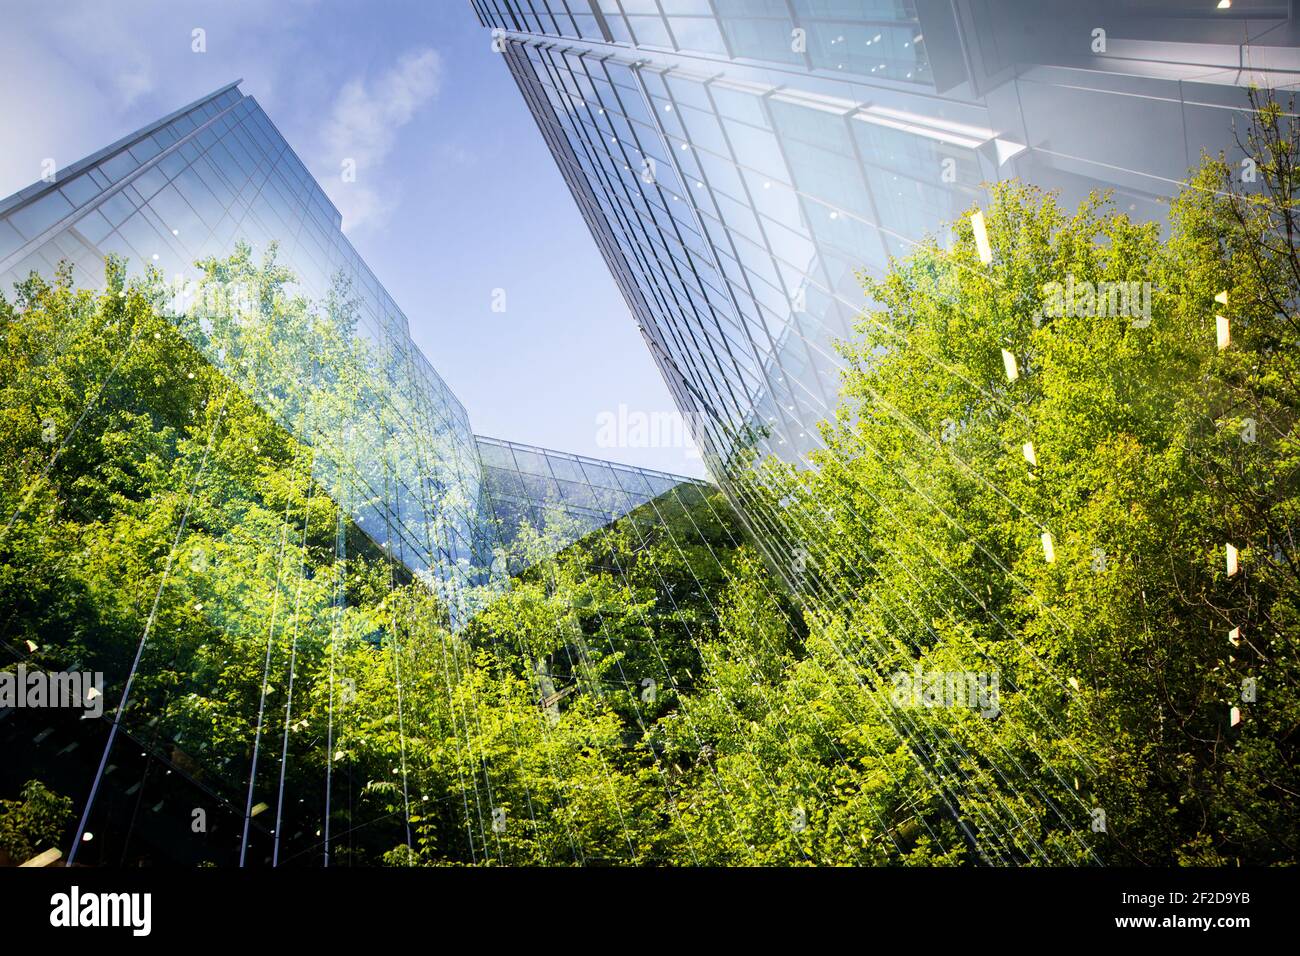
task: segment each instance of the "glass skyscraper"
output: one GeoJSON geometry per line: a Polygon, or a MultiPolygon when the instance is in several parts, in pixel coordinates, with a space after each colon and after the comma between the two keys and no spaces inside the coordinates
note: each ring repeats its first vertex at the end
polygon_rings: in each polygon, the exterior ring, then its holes
{"type": "MultiPolygon", "coordinates": [[[[1295,22],[1286,3],[1138,2],[1077,3],[950,0],[471,0],[540,129],[711,468],[743,512],[746,488],[727,474],[748,447],[797,464],[820,442],[816,426],[836,409],[840,360],[834,346],[868,305],[858,273],[880,278],[892,257],[903,255],[983,198],[982,183],[1013,178],[1058,191],[1067,207],[1096,189],[1112,189],[1119,207],[1136,218],[1163,218],[1161,198],[1176,190],[1204,146],[1238,157],[1232,128],[1247,106],[1245,85],[1291,86],[1300,75],[1295,22]]],[[[756,528],[762,538],[779,542],[780,530],[756,528]]]]}
{"type": "MultiPolygon", "coordinates": [[[[429,859],[508,862],[512,846],[554,861],[618,862],[624,806],[656,828],[719,834],[731,859],[754,862],[757,839],[800,841],[810,801],[870,759],[891,773],[908,750],[965,833],[942,837],[906,776],[877,831],[865,815],[875,796],[833,819],[848,845],[949,849],[965,841],[986,862],[1083,860],[1060,844],[1039,845],[1031,794],[999,793],[997,756],[894,708],[874,732],[849,695],[885,673],[874,633],[897,623],[869,607],[844,626],[795,614],[815,600],[817,573],[803,574],[821,518],[753,500],[752,454],[804,464],[839,402],[840,341],[869,306],[861,286],[985,197],[984,183],[1015,178],[1060,192],[1066,206],[1103,187],[1133,216],[1155,220],[1206,144],[1239,162],[1232,125],[1244,115],[1246,84],[1290,88],[1300,80],[1293,5],[1241,0],[1225,13],[1208,0],[1022,4],[998,0],[471,0],[536,120],[711,471],[795,594],[755,577],[730,511],[709,483],[475,434],[468,412],[412,341],[408,319],[342,233],[341,215],[256,102],[232,83],[0,202],[0,286],[20,304],[0,303],[20,375],[9,381],[6,572],[16,622],[0,642],[1,663],[100,676],[95,708],[0,708],[1,784],[29,775],[79,799],[69,863],[413,861],[417,844],[429,859]],[[768,688],[813,691],[814,731],[768,688]],[[845,674],[811,673],[829,643],[845,674]],[[628,782],[643,777],[667,802],[643,803],[628,782]],[[734,815],[727,791],[768,792],[734,815]],[[974,796],[974,829],[947,794],[974,796]],[[137,282],[124,289],[106,255],[121,259],[137,282]],[[577,543],[575,563],[537,561],[577,543]]],[[[622,825],[628,860],[657,850],[622,825]]],[[[1059,789],[1087,811],[1078,777],[1059,789]]],[[[1053,807],[1070,836],[1084,821],[1053,807]]]]}
{"type": "MultiPolygon", "coordinates": [[[[146,624],[134,664],[104,629],[90,625],[78,654],[104,668],[102,720],[0,709],[0,744],[22,773],[38,771],[84,803],[85,860],[209,859],[279,865],[332,859],[354,830],[383,823],[355,805],[354,781],[338,744],[364,696],[346,670],[348,647],[379,671],[413,630],[430,635],[457,669],[470,653],[467,624],[530,566],[626,515],[639,537],[668,524],[660,508],[705,507],[702,483],[660,472],[475,436],[466,410],[410,338],[408,319],[343,235],[340,214],[257,103],[232,83],[0,202],[0,286],[12,303],[32,276],[53,285],[62,269],[72,290],[105,290],[107,255],[122,258],[132,289],[157,297],[148,312],[198,354],[191,368],[154,369],[148,390],[112,381],[117,366],[77,401],[85,411],[40,447],[49,464],[101,444],[106,421],[139,421],[164,439],[138,450],[130,465],[153,474],[182,475],[229,523],[196,528],[187,505],[168,554],[155,555],[158,603],[175,602],[195,617],[191,632],[204,634],[181,650],[177,626],[146,624]],[[206,452],[176,439],[157,394],[182,393],[205,361],[221,374],[221,410],[239,392],[277,426],[262,447],[248,434],[232,436],[243,460],[212,462],[206,452]],[[390,593],[416,579],[428,586],[427,620],[398,620],[396,608],[371,616],[363,605],[386,585],[390,593]],[[204,710],[224,686],[250,706],[233,740],[219,740],[204,710]],[[282,464],[285,445],[293,449],[283,501],[267,502],[240,468],[266,475],[282,464]],[[285,770],[322,757],[328,769],[321,786],[285,797],[285,770]],[[293,709],[296,676],[299,709],[313,684],[325,703],[329,729],[308,734],[293,709]],[[184,691],[154,699],[146,686],[175,665],[186,673],[184,691]],[[175,824],[201,810],[212,827],[179,846],[175,824]],[[267,261],[295,277],[280,290],[254,285],[267,261]],[[336,505],[340,516],[334,530],[321,529],[320,516],[336,505]],[[241,672],[236,663],[252,646],[255,660],[241,672]],[[526,521],[541,533],[519,535],[526,521]]],[[[485,761],[455,783],[458,835],[471,859],[489,852],[492,777],[485,761]]],[[[64,668],[68,635],[53,627],[21,643],[0,642],[1,663],[64,668]]],[[[155,501],[86,502],[73,493],[58,504],[99,528],[136,505],[149,512],[155,501]]],[[[409,706],[455,708],[449,682],[409,706]]],[[[402,676],[391,657],[399,711],[379,716],[403,735],[402,676]]],[[[470,730],[462,719],[440,744],[470,752],[470,730]]],[[[35,489],[44,475],[14,474],[19,491],[35,489]]],[[[67,342],[50,341],[43,359],[56,358],[67,342]]],[[[540,700],[557,693],[550,676],[543,676],[540,700]]],[[[405,767],[385,770],[406,788],[405,767]]]]}
{"type": "Polygon", "coordinates": [[[121,255],[134,275],[153,266],[171,283],[175,306],[199,316],[211,305],[194,299],[195,262],[230,255],[238,241],[248,244],[255,259],[275,244],[277,257],[298,277],[292,289],[314,301],[334,302],[330,319],[353,334],[365,393],[339,404],[332,386],[345,376],[340,368],[319,369],[305,343],[285,341],[276,351],[279,367],[250,374],[212,338],[209,318],[191,333],[208,358],[242,384],[280,423],[318,449],[313,467],[373,542],[440,591],[454,626],[465,623],[465,589],[488,583],[500,564],[495,557],[524,516],[540,523],[548,513],[580,517],[556,546],[617,517],[686,479],[474,437],[467,411],[410,338],[409,321],[342,233],[341,215],[253,98],[240,92],[236,81],[0,202],[0,287],[8,289],[34,271],[49,278],[61,262],[69,263],[77,287],[102,286],[104,256],[121,255]],[[490,501],[485,477],[494,479],[490,501]],[[540,471],[533,461],[552,463],[540,471]]]}

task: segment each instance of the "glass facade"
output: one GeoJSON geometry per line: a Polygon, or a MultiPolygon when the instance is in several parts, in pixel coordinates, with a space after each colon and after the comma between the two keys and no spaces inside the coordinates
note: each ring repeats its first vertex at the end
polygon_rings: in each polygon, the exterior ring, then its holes
{"type": "Polygon", "coordinates": [[[1231,125],[1247,105],[1244,87],[1252,82],[1284,88],[1300,78],[1300,55],[1289,38],[1286,4],[1253,4],[1247,13],[1262,23],[1242,70],[1242,20],[1176,3],[951,2],[931,0],[471,0],[518,85],[680,406],[692,423],[711,472],[744,510],[745,488],[727,477],[744,448],[799,464],[820,441],[816,426],[836,408],[840,359],[834,347],[868,305],[858,273],[876,277],[930,234],[944,241],[943,225],[983,199],[982,183],[1014,178],[1060,192],[1067,206],[1096,189],[1113,189],[1118,205],[1136,217],[1162,218],[1162,202],[1206,149],[1236,151],[1231,125]]]}
{"type": "Polygon", "coordinates": [[[25,375],[4,381],[13,417],[36,416],[25,464],[3,478],[5,565],[88,598],[46,595],[32,603],[27,641],[0,640],[0,668],[99,673],[104,707],[93,721],[70,711],[0,709],[0,748],[9,756],[0,783],[16,789],[34,775],[77,800],[76,861],[97,864],[313,865],[376,859],[435,799],[449,849],[473,861],[491,856],[493,795],[508,769],[494,768],[464,709],[478,707],[471,665],[472,618],[508,586],[507,576],[646,505],[630,519],[638,536],[681,535],[658,515],[705,485],[675,476],[474,436],[467,412],[411,340],[407,319],[343,235],[340,215],[253,98],[231,84],[0,202],[0,283],[28,326],[6,325],[25,375]],[[450,781],[416,780],[401,760],[376,762],[373,738],[398,740],[398,755],[417,737],[455,752],[459,774],[450,781]],[[32,330],[50,317],[37,303],[62,269],[74,289],[121,295],[84,297],[52,329],[32,330]],[[526,550],[513,548],[524,520],[546,529],[526,550]],[[113,564],[89,566],[88,541],[113,564]],[[124,274],[105,272],[108,255],[121,257],[124,274]]]}
{"type": "MultiPolygon", "coordinates": [[[[343,369],[315,369],[308,349],[281,348],[279,366],[252,387],[253,395],[284,425],[320,449],[314,466],[376,543],[415,572],[441,587],[454,621],[459,619],[458,593],[489,565],[491,545],[485,535],[477,455],[466,411],[411,340],[408,321],[342,233],[340,215],[253,98],[232,84],[0,203],[0,282],[6,289],[33,271],[50,277],[60,261],[70,262],[78,287],[101,287],[104,255],[120,254],[135,275],[152,266],[174,285],[180,305],[201,312],[209,303],[189,301],[198,260],[230,256],[238,240],[248,244],[256,261],[274,241],[278,258],[298,276],[292,290],[318,302],[341,291],[346,304],[331,319],[347,324],[361,381],[369,382],[362,407],[325,403],[323,379],[340,380],[343,369]]],[[[209,358],[237,379],[243,374],[215,343],[209,322],[194,336],[209,358]]]]}
{"type": "MultiPolygon", "coordinates": [[[[371,540],[438,589],[456,627],[466,619],[465,591],[490,579],[496,540],[492,508],[484,497],[482,449],[497,480],[497,515],[506,501],[521,505],[505,526],[516,529],[520,515],[541,518],[534,486],[544,478],[521,445],[518,466],[495,467],[512,446],[474,439],[467,412],[409,336],[409,321],[341,232],[341,216],[255,101],[231,84],[0,203],[0,284],[7,289],[33,271],[51,277],[61,261],[70,264],[77,287],[101,287],[104,256],[117,253],[136,276],[152,266],[167,279],[177,309],[200,320],[188,333],[207,358],[246,388],[278,422],[319,450],[312,467],[371,540]],[[247,243],[255,262],[275,243],[277,259],[297,276],[290,290],[327,306],[328,320],[351,341],[346,361],[324,369],[300,331],[282,328],[272,367],[246,369],[234,358],[242,349],[238,322],[219,336],[213,327],[230,303],[212,303],[196,291],[197,261],[230,256],[238,242],[247,243]],[[337,385],[344,380],[366,383],[360,394],[341,397],[337,385]]],[[[565,509],[588,530],[619,516],[621,504],[637,504],[682,480],[588,460],[573,466],[560,453],[548,453],[565,509]],[[594,478],[570,476],[585,466],[594,478]]]]}
{"type": "Polygon", "coordinates": [[[549,532],[548,547],[561,547],[603,527],[647,503],[683,486],[704,484],[670,474],[501,440],[477,436],[486,494],[498,523],[498,534],[507,549],[524,522],[549,532]]]}

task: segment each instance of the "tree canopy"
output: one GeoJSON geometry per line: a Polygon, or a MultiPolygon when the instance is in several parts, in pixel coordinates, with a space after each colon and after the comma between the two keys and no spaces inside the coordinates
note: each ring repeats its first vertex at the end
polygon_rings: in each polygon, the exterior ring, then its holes
{"type": "MultiPolygon", "coordinates": [[[[486,864],[1220,864],[1296,862],[1297,593],[1300,264],[1295,248],[1295,140],[1276,109],[1262,106],[1254,133],[1264,189],[1243,191],[1236,171],[1208,157],[1161,224],[1131,222],[1103,195],[1067,211],[1051,195],[1006,182],[956,224],[952,244],[927,241],[866,288],[873,303],[844,349],[841,404],[809,469],[755,461],[745,483],[747,519],[793,529],[788,555],[755,543],[718,490],[687,483],[563,549],[564,528],[524,526],[501,557],[520,572],[508,583],[462,572],[469,615],[452,614],[444,569],[411,567],[375,525],[400,467],[440,473],[439,495],[418,505],[432,541],[476,506],[457,485],[454,441],[420,437],[429,416],[360,336],[343,288],[319,306],[295,297],[290,270],[239,246],[228,260],[203,263],[205,307],[176,311],[155,273],[134,281],[110,258],[102,291],[73,289],[69,273],[28,279],[0,307],[0,639],[11,660],[106,673],[105,725],[121,717],[118,751],[142,747],[245,823],[238,841],[192,828],[188,810],[162,824],[198,858],[226,863],[254,828],[276,864],[486,864]]],[[[5,848],[20,855],[68,830],[66,799],[82,807],[95,761],[86,763],[84,789],[58,796],[36,781],[4,811],[5,848]]],[[[132,816],[96,824],[116,853],[132,856],[132,816]]]]}

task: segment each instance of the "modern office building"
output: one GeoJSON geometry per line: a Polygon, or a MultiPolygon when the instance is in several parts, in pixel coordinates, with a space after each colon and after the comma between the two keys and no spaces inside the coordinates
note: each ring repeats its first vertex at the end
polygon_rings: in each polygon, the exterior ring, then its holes
{"type": "Polygon", "coordinates": [[[364,393],[341,398],[331,384],[343,377],[342,369],[313,369],[312,349],[286,338],[277,352],[278,366],[250,377],[214,338],[209,317],[194,331],[195,343],[286,427],[318,450],[313,468],[374,542],[440,591],[454,627],[466,621],[465,592],[492,579],[495,556],[524,515],[539,523],[550,513],[579,518],[550,539],[559,547],[687,479],[474,437],[467,412],[410,337],[409,321],[343,234],[340,214],[257,103],[236,81],[0,202],[0,286],[7,290],[34,271],[48,278],[66,261],[79,288],[102,286],[104,256],[117,253],[136,276],[153,266],[174,286],[173,304],[198,316],[213,307],[193,290],[197,261],[230,256],[237,242],[247,243],[256,262],[274,242],[278,260],[298,277],[291,289],[316,302],[332,302],[331,321],[354,332],[353,360],[363,368],[364,393]]]}
{"type": "Polygon", "coordinates": [[[663,472],[479,436],[477,440],[486,491],[504,540],[513,540],[525,520],[534,528],[550,530],[549,547],[565,544],[609,524],[636,509],[676,489],[705,484],[663,472]]]}
{"type": "MultiPolygon", "coordinates": [[[[744,512],[747,491],[727,474],[744,446],[799,464],[819,442],[816,425],[836,408],[841,359],[834,349],[867,305],[858,272],[877,277],[929,234],[944,240],[943,225],[983,199],[982,183],[1015,178],[1058,192],[1070,206],[1094,189],[1110,189],[1129,215],[1156,219],[1203,149],[1236,153],[1233,123],[1242,124],[1248,83],[1292,89],[1300,78],[1300,22],[1294,2],[988,0],[470,0],[523,95],[682,411],[693,424],[710,471],[744,512]]],[[[754,527],[781,554],[790,551],[779,529],[754,527]]]]}
{"type": "MultiPolygon", "coordinates": [[[[194,279],[197,260],[230,255],[237,241],[248,242],[257,260],[276,242],[279,259],[298,275],[297,291],[319,301],[338,277],[349,287],[355,330],[375,378],[366,409],[327,409],[302,389],[289,396],[290,383],[311,381],[305,367],[279,369],[278,385],[255,397],[287,427],[327,453],[318,458],[317,469],[333,472],[336,492],[375,541],[417,573],[447,587],[449,609],[456,614],[455,592],[490,563],[491,544],[482,530],[483,505],[474,439],[465,410],[410,339],[407,319],[341,233],[341,216],[253,98],[231,84],[21,191],[0,204],[0,283],[7,289],[33,271],[50,277],[60,261],[70,262],[79,288],[102,286],[104,255],[122,255],[133,275],[155,266],[168,281],[194,279]]],[[[232,362],[212,353],[208,356],[235,374],[232,362]]]]}
{"type": "MultiPolygon", "coordinates": [[[[373,651],[393,646],[403,628],[393,621],[344,614],[353,566],[387,568],[389,588],[418,577],[433,589],[445,623],[456,633],[506,585],[508,575],[633,511],[638,535],[659,519],[655,500],[704,487],[677,476],[475,436],[466,410],[410,338],[408,319],[341,232],[341,216],[257,103],[232,83],[0,202],[0,286],[8,298],[34,272],[48,283],[65,267],[77,289],[103,289],[106,255],[122,256],[132,279],[157,269],[154,288],[181,337],[310,454],[312,478],[301,522],[291,521],[287,502],[268,524],[262,502],[226,464],[208,476],[235,521],[212,557],[188,544],[204,533],[182,523],[171,548],[185,564],[164,553],[151,570],[173,596],[212,586],[211,595],[188,602],[211,641],[185,650],[186,694],[157,710],[151,702],[116,708],[139,672],[151,676],[175,663],[147,627],[135,665],[90,623],[86,651],[105,666],[103,719],[0,709],[0,746],[13,757],[3,774],[7,788],[37,774],[79,802],[91,792],[77,835],[98,833],[95,843],[73,845],[90,862],[152,861],[299,864],[332,860],[331,823],[346,835],[373,823],[352,805],[354,782],[336,754],[326,760],[339,770],[310,791],[285,796],[284,766],[330,750],[324,733],[298,744],[290,725],[295,659],[327,653],[330,667],[315,674],[328,691],[331,723],[336,709],[335,640],[351,640],[373,651]],[[241,740],[225,753],[190,711],[231,681],[251,707],[262,752],[241,740]],[[202,262],[247,250],[250,275],[275,244],[275,260],[295,276],[285,301],[270,303],[239,277],[213,288],[199,283],[202,262]],[[321,574],[284,565],[285,541],[307,542],[311,495],[323,491],[343,512],[333,546],[323,546],[321,574]],[[221,669],[248,646],[255,646],[260,683],[221,669]],[[298,575],[288,636],[288,589],[279,622],[256,609],[259,592],[272,610],[291,575],[298,575]],[[181,845],[176,838],[201,810],[212,828],[181,845]],[[522,550],[514,542],[525,519],[544,530],[522,550]],[[264,718],[274,732],[277,711],[283,718],[283,742],[261,739],[264,718]],[[285,707],[265,701],[286,680],[290,689],[285,707]],[[222,574],[225,559],[244,583],[232,590],[222,574]],[[284,641],[292,641],[295,657],[280,654],[284,641]]],[[[459,782],[466,853],[476,859],[491,838],[481,824],[493,786],[485,764],[459,782]]],[[[46,644],[61,647],[67,634],[42,633],[26,644],[0,641],[0,664],[67,667],[73,661],[40,657],[46,644]]],[[[126,387],[113,400],[114,412],[141,416],[163,432],[164,412],[126,387]]],[[[150,452],[166,472],[166,441],[150,452]]],[[[97,445],[94,431],[64,438],[97,445]]],[[[468,746],[468,729],[458,728],[454,746],[468,746]]],[[[445,642],[453,658],[461,653],[459,639],[445,642]]],[[[90,520],[113,521],[112,508],[90,520]]]]}

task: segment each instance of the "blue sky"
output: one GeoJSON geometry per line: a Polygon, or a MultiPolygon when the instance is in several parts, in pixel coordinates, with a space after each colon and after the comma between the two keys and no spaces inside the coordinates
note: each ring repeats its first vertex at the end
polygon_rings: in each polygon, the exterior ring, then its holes
{"type": "Polygon", "coordinates": [[[600,415],[664,415],[674,411],[670,395],[517,89],[466,0],[388,0],[364,3],[323,0],[250,0],[147,2],[136,0],[6,0],[0,54],[0,197],[38,180],[43,158],[69,163],[240,76],[340,209],[350,239],[411,320],[413,337],[467,407],[477,432],[689,475],[703,475],[701,463],[689,448],[601,447],[600,415]],[[338,170],[344,157],[357,160],[357,182],[344,184],[338,170]],[[206,53],[191,51],[195,27],[206,31],[206,53]],[[491,310],[495,289],[505,290],[506,312],[491,310]]]}

